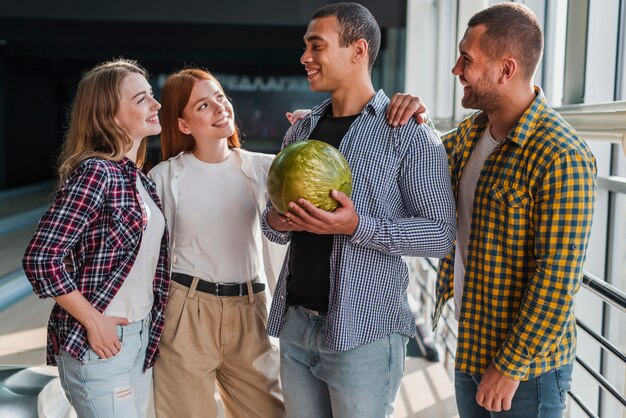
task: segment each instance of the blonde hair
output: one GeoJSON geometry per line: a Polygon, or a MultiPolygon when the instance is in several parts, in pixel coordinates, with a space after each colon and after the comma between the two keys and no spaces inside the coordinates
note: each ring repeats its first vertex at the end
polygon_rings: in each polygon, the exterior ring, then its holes
{"type": "MultiPolygon", "coordinates": [[[[120,106],[122,80],[131,73],[138,73],[147,78],[147,72],[134,60],[119,59],[99,64],[88,72],[79,82],[77,92],[71,109],[69,126],[59,160],[59,177],[61,186],[79,164],[89,158],[95,157],[113,161],[120,161],[132,147],[132,140],[126,131],[117,123],[115,118],[120,106]]],[[[142,166],[146,153],[146,141],[144,137],[139,148],[137,156],[137,165],[142,166]]]]}
{"type": "MultiPolygon", "coordinates": [[[[161,137],[162,159],[166,160],[178,154],[182,151],[193,151],[196,146],[195,141],[192,135],[185,134],[179,130],[178,119],[183,116],[183,112],[189,100],[194,86],[197,81],[206,80],[215,82],[223,92],[222,87],[218,80],[209,71],[198,68],[186,68],[169,76],[165,82],[162,93],[161,123],[162,127],[161,137]]],[[[228,139],[228,148],[239,148],[240,144],[238,128],[235,123],[235,131],[228,139]]]]}

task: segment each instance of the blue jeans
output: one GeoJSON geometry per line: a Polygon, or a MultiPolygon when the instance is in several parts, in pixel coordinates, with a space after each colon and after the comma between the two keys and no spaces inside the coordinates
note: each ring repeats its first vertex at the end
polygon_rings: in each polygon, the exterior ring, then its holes
{"type": "Polygon", "coordinates": [[[482,376],[455,371],[455,383],[456,401],[460,418],[490,418],[494,417],[511,418],[561,418],[565,409],[567,393],[571,386],[573,364],[569,364],[549,371],[529,380],[521,382],[513,398],[510,411],[490,412],[477,404],[476,399],[477,388],[482,376]]]}
{"type": "Polygon", "coordinates": [[[378,418],[392,416],[393,405],[404,371],[404,363],[408,338],[399,334],[392,334],[367,344],[343,352],[324,350],[321,345],[326,333],[326,317],[312,314],[300,307],[288,307],[284,324],[280,334],[281,375],[286,413],[291,418],[357,417],[362,418],[378,418]]]}
{"type": "Polygon", "coordinates": [[[150,315],[146,319],[123,326],[117,326],[118,337],[122,344],[121,350],[111,358],[102,359],[90,348],[83,362],[76,360],[63,350],[56,357],[61,384],[68,400],[80,418],[137,418],[146,416],[150,395],[152,375],[152,367],[144,373],[143,368],[149,337],[150,315]]]}

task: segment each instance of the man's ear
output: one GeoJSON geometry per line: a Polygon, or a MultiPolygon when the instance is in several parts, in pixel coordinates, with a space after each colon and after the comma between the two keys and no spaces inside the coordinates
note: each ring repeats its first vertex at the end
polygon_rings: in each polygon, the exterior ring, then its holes
{"type": "Polygon", "coordinates": [[[180,118],[178,118],[178,127],[181,132],[188,135],[191,135],[191,132],[187,123],[184,119],[180,118]]]}
{"type": "Polygon", "coordinates": [[[519,66],[517,61],[512,57],[506,57],[501,60],[501,75],[500,73],[501,82],[505,82],[509,81],[516,75],[519,70],[519,66]]]}
{"type": "Polygon", "coordinates": [[[353,62],[360,62],[364,60],[367,62],[369,58],[369,45],[365,39],[361,38],[353,43],[353,62]]]}

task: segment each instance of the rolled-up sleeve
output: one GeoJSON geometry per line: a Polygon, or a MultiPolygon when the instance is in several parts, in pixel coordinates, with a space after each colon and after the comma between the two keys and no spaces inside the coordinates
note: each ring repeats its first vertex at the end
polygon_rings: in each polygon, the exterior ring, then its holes
{"type": "Polygon", "coordinates": [[[77,289],[76,284],[66,269],[63,261],[80,239],[85,227],[97,217],[105,200],[106,191],[108,187],[108,177],[106,168],[95,160],[87,160],[76,169],[65,184],[58,192],[54,202],[41,219],[34,235],[28,246],[23,259],[23,266],[25,273],[31,284],[35,293],[41,298],[61,296],[77,289]]]}
{"type": "Polygon", "coordinates": [[[571,151],[555,158],[544,177],[533,216],[536,227],[535,236],[536,264],[520,307],[520,311],[506,339],[494,358],[494,366],[506,376],[518,380],[525,376],[530,365],[537,357],[546,355],[563,336],[569,322],[573,321],[573,302],[582,280],[584,260],[592,221],[596,189],[595,180],[595,164],[576,152],[571,151]]]}

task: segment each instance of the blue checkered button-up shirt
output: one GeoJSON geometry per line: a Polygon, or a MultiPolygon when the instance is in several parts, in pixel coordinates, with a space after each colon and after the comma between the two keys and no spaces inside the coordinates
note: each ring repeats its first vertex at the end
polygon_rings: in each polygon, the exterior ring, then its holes
{"type": "MultiPolygon", "coordinates": [[[[399,333],[410,336],[415,334],[414,320],[407,301],[408,270],[402,256],[443,257],[451,250],[455,234],[455,208],[446,154],[441,141],[429,126],[416,124],[413,120],[403,127],[392,128],[385,120],[385,111],[390,99],[379,90],[362,111],[341,141],[339,150],[346,158],[352,170],[353,182],[352,196],[359,219],[358,227],[352,236],[335,235],[330,260],[330,287],[327,331],[323,347],[330,350],[343,351],[365,344],[392,333],[399,333]]],[[[268,325],[268,334],[279,337],[286,308],[286,279],[289,274],[288,252],[276,287],[268,325]]],[[[323,114],[331,103],[330,99],[313,109],[311,114],[291,127],[284,138],[283,147],[293,142],[307,139],[323,114]]],[[[291,233],[276,231],[267,224],[266,217],[270,203],[263,216],[263,231],[271,241],[286,244],[290,241],[291,233]]]]}

